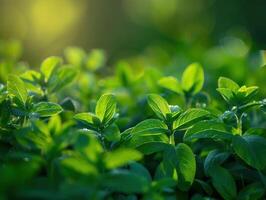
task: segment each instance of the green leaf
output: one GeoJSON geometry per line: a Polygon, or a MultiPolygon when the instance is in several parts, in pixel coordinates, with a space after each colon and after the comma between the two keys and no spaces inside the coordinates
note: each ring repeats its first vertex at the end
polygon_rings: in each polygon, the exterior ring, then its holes
{"type": "Polygon", "coordinates": [[[233,146],[234,150],[238,156],[242,159],[249,165],[259,170],[263,170],[266,166],[266,139],[260,136],[252,135],[247,135],[242,137],[238,136],[234,136],[233,141],[233,146]]]}
{"type": "Polygon", "coordinates": [[[193,63],[187,67],[183,73],[182,78],[182,86],[183,90],[192,94],[196,94],[197,93],[202,89],[204,82],[204,72],[201,65],[198,63],[193,63]]]}
{"type": "Polygon", "coordinates": [[[26,149],[31,150],[36,150],[36,149],[40,150],[44,153],[47,153],[50,148],[52,143],[52,139],[49,132],[47,125],[44,122],[40,121],[34,121],[33,126],[20,129],[19,130],[15,132],[16,141],[22,146],[26,149]]]}
{"type": "Polygon", "coordinates": [[[260,183],[257,182],[255,183],[250,184],[245,187],[240,191],[237,199],[240,200],[257,200],[262,199],[262,198],[265,193],[265,187],[260,183]]]}
{"type": "Polygon", "coordinates": [[[167,130],[167,126],[162,122],[160,120],[154,119],[149,119],[141,122],[134,127],[131,132],[131,139],[129,145],[134,148],[135,148],[148,143],[167,143],[170,141],[169,140],[166,134],[167,130]]]}
{"type": "Polygon", "coordinates": [[[192,141],[195,139],[204,139],[223,140],[231,140],[233,136],[234,135],[229,132],[229,128],[224,125],[224,123],[213,121],[203,121],[196,123],[194,126],[187,130],[184,136],[184,140],[187,141],[192,141]]]}
{"type": "Polygon", "coordinates": [[[198,179],[195,179],[195,184],[199,184],[199,185],[208,195],[212,195],[213,191],[212,187],[206,182],[198,179]]]}
{"type": "Polygon", "coordinates": [[[105,62],[106,62],[105,53],[103,50],[99,49],[95,49],[93,50],[89,53],[88,58],[86,62],[87,66],[87,68],[93,71],[94,71],[104,66],[105,62]]]}
{"type": "Polygon", "coordinates": [[[178,187],[183,191],[187,191],[192,184],[193,183],[196,171],[196,162],[194,154],[189,146],[183,143],[179,143],[176,147],[177,160],[178,164],[177,162],[178,180],[178,187]]]}
{"type": "Polygon", "coordinates": [[[245,87],[247,86],[243,86],[240,88],[239,89],[237,93],[237,97],[242,104],[245,103],[247,103],[251,101],[257,93],[258,92],[258,88],[257,86],[245,87]]]}
{"type": "Polygon", "coordinates": [[[95,134],[91,134],[93,133],[89,130],[79,130],[74,132],[77,136],[74,145],[75,150],[88,160],[91,162],[96,163],[101,159],[102,159],[102,156],[101,156],[104,150],[103,150],[102,146],[99,141],[95,134]]]}
{"type": "Polygon", "coordinates": [[[60,104],[64,110],[71,111],[75,112],[76,108],[74,101],[70,98],[69,99],[68,97],[64,99],[60,104]]]}
{"type": "Polygon", "coordinates": [[[142,193],[147,191],[149,187],[149,182],[145,177],[141,176],[138,175],[127,170],[116,170],[111,172],[104,175],[104,181],[102,182],[103,186],[108,188],[110,190],[116,192],[120,192],[128,194],[137,193],[142,193]]]}
{"type": "Polygon", "coordinates": [[[41,80],[42,76],[41,73],[38,72],[33,70],[29,70],[24,73],[20,75],[20,77],[24,82],[26,87],[29,92],[29,93],[33,93],[38,95],[43,96],[43,92],[41,88],[42,78],[41,80]]]}
{"type": "Polygon", "coordinates": [[[169,106],[166,100],[160,96],[156,94],[149,94],[147,98],[148,102],[149,105],[158,117],[162,119],[166,119],[166,115],[169,113],[171,113],[169,106]]]}
{"type": "Polygon", "coordinates": [[[142,154],[139,151],[132,149],[121,148],[114,151],[106,153],[104,159],[105,164],[108,169],[112,169],[116,168],[121,167],[133,161],[137,161],[141,159],[142,158],[142,154]]]}
{"type": "Polygon", "coordinates": [[[114,95],[110,94],[105,94],[101,96],[97,103],[96,107],[95,112],[97,116],[101,121],[104,124],[108,123],[114,116],[116,111],[116,100],[114,95]]]}
{"type": "Polygon", "coordinates": [[[232,176],[228,171],[228,170],[218,165],[214,165],[210,173],[211,179],[212,179],[212,183],[214,187],[223,198],[227,200],[232,200],[236,199],[237,193],[236,185],[235,181],[232,176]]]}
{"type": "Polygon", "coordinates": [[[84,65],[85,57],[86,59],[86,54],[84,50],[77,47],[68,47],[65,51],[65,56],[68,62],[69,63],[76,66],[81,67],[84,65]]]}
{"type": "Polygon", "coordinates": [[[61,90],[64,87],[73,81],[77,74],[77,71],[74,69],[70,67],[61,67],[50,75],[50,77],[48,81],[48,91],[51,93],[61,90]]]}
{"type": "Polygon", "coordinates": [[[84,176],[94,175],[98,175],[98,171],[97,169],[94,165],[83,158],[81,157],[69,157],[62,159],[60,162],[63,167],[62,171],[65,172],[65,173],[68,177],[71,173],[72,172],[83,175],[84,176]]]}
{"type": "Polygon", "coordinates": [[[145,166],[137,162],[133,162],[129,164],[129,168],[132,173],[134,173],[143,177],[145,177],[146,180],[150,182],[152,181],[152,178],[149,171],[148,170],[145,166]]]}
{"type": "Polygon", "coordinates": [[[183,113],[174,121],[173,126],[174,129],[182,129],[190,127],[190,126],[199,121],[200,121],[205,118],[210,114],[208,111],[201,109],[195,108],[191,108],[193,109],[189,109],[183,113]]]}
{"type": "Polygon", "coordinates": [[[103,134],[105,138],[106,139],[110,142],[118,142],[120,139],[121,138],[120,131],[117,125],[115,124],[113,124],[104,129],[103,134]]]}
{"type": "Polygon", "coordinates": [[[170,178],[176,181],[178,180],[178,174],[176,169],[172,162],[166,159],[164,159],[158,166],[155,173],[155,180],[165,179],[166,178],[170,178]]]}
{"type": "Polygon", "coordinates": [[[182,86],[181,85],[178,80],[174,77],[170,76],[166,77],[161,78],[158,82],[158,85],[162,87],[172,91],[178,94],[183,94],[182,86]]]}
{"type": "Polygon", "coordinates": [[[153,180],[152,189],[157,190],[162,192],[165,191],[170,190],[171,192],[171,189],[175,187],[177,184],[176,180],[175,180],[171,178],[164,178],[163,179],[159,179],[159,180],[154,181],[153,180]]]}
{"type": "Polygon", "coordinates": [[[8,76],[7,85],[7,90],[10,95],[13,96],[18,99],[20,103],[24,106],[25,106],[28,96],[27,90],[24,83],[18,76],[14,75],[10,75],[8,76]]]}
{"type": "Polygon", "coordinates": [[[233,103],[235,100],[235,95],[231,89],[225,88],[217,88],[217,90],[225,100],[225,101],[229,103],[233,103]]]}
{"type": "Polygon", "coordinates": [[[128,63],[124,61],[120,61],[116,66],[116,76],[123,86],[127,87],[129,86],[133,83],[134,79],[135,79],[134,74],[131,68],[131,67],[128,63]]]}
{"type": "Polygon", "coordinates": [[[239,86],[239,85],[232,80],[228,78],[224,77],[220,77],[218,80],[218,87],[221,88],[225,88],[230,90],[234,92],[235,93],[237,92],[240,87],[239,86]]]}
{"type": "Polygon", "coordinates": [[[213,170],[213,166],[214,168],[218,165],[221,165],[223,163],[229,158],[230,154],[229,152],[224,152],[216,149],[209,152],[207,157],[206,158],[204,162],[204,171],[207,176],[210,176],[211,172],[213,170]]]}
{"type": "Polygon", "coordinates": [[[55,69],[61,65],[63,61],[62,60],[62,59],[58,57],[52,56],[53,57],[49,57],[44,60],[41,65],[40,70],[44,76],[46,81],[48,81],[51,76],[52,72],[54,72],[55,69]]]}
{"type": "Polygon", "coordinates": [[[47,117],[58,114],[63,111],[62,107],[59,105],[55,103],[49,102],[40,102],[36,104],[34,104],[32,111],[33,112],[38,114],[40,118],[41,117],[47,117]]]}
{"type": "Polygon", "coordinates": [[[95,114],[91,113],[79,113],[75,115],[74,114],[74,119],[83,123],[86,125],[90,126],[94,125],[98,125],[100,124],[100,120],[95,114]]]}

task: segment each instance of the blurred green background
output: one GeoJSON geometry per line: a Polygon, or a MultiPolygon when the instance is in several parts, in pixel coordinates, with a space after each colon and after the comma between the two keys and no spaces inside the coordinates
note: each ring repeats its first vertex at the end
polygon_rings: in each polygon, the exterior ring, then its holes
{"type": "Polygon", "coordinates": [[[167,56],[161,50],[176,48],[185,49],[184,45],[191,49],[197,49],[197,54],[202,53],[201,49],[210,48],[227,42],[234,37],[239,38],[233,41],[234,48],[240,49],[239,54],[244,53],[250,49],[263,49],[266,45],[266,26],[264,22],[266,18],[266,1],[260,0],[225,0],[221,1],[215,0],[0,0],[0,40],[5,40],[16,39],[21,41],[24,48],[22,55],[22,60],[26,60],[32,65],[37,65],[46,57],[52,55],[61,55],[67,46],[79,46],[87,50],[94,48],[101,48],[105,49],[110,60],[132,56],[147,50],[147,47],[154,46],[158,46],[163,49],[157,49],[160,56],[167,56]]]}

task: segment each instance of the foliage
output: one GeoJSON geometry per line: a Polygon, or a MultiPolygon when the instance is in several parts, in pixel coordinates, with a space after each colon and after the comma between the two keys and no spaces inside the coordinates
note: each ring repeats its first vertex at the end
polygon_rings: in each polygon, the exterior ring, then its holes
{"type": "MultiPolygon", "coordinates": [[[[73,46],[65,51],[66,65],[61,57],[50,57],[43,61],[38,71],[30,69],[20,73],[14,69],[0,75],[8,80],[1,79],[0,98],[0,198],[5,199],[197,199],[264,199],[266,184],[266,126],[260,122],[266,119],[265,114],[266,102],[262,97],[257,86],[241,86],[231,79],[224,77],[219,77],[217,90],[221,97],[213,95],[214,85],[210,87],[212,92],[205,90],[204,81],[208,79],[204,74],[203,67],[198,63],[192,63],[184,71],[179,82],[177,77],[164,75],[162,71],[155,68],[143,67],[142,72],[138,73],[125,61],[118,62],[114,67],[115,73],[109,74],[105,63],[106,59],[103,50],[94,50],[89,53],[73,46]]],[[[11,59],[4,55],[3,60],[11,59]]]]}

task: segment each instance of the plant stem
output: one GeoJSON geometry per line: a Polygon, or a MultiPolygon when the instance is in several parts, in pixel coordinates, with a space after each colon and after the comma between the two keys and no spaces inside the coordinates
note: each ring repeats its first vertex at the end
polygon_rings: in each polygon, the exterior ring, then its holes
{"type": "Polygon", "coordinates": [[[237,125],[236,129],[237,127],[237,133],[240,135],[242,135],[242,114],[240,117],[239,115],[235,113],[234,115],[235,115],[237,125]]]}
{"type": "Polygon", "coordinates": [[[237,129],[239,134],[242,135],[242,121],[241,117],[239,117],[241,118],[237,117],[237,129]]]}
{"type": "Polygon", "coordinates": [[[175,139],[174,134],[173,132],[170,136],[170,140],[169,143],[174,146],[175,146],[175,139]]]}

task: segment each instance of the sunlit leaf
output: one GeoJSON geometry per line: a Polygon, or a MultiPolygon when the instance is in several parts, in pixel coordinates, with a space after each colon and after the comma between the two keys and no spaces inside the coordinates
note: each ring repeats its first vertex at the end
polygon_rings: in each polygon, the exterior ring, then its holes
{"type": "Polygon", "coordinates": [[[204,83],[204,73],[202,67],[199,63],[193,63],[187,67],[183,73],[182,78],[182,87],[184,91],[194,94],[198,93],[202,88],[204,83]]]}
{"type": "Polygon", "coordinates": [[[171,113],[169,106],[166,100],[160,96],[156,94],[149,94],[147,100],[148,98],[148,103],[149,105],[155,113],[159,117],[163,119],[166,119],[166,115],[169,113],[171,113]]]}
{"type": "Polygon", "coordinates": [[[142,154],[139,152],[133,149],[130,149],[123,148],[116,150],[112,152],[108,152],[105,156],[104,159],[106,166],[108,169],[112,169],[123,166],[126,164],[128,164],[133,161],[137,161],[141,159],[142,158],[142,154]]]}
{"type": "Polygon", "coordinates": [[[12,96],[13,96],[19,100],[21,104],[25,106],[28,97],[28,93],[24,83],[18,76],[14,75],[10,75],[8,76],[7,87],[8,93],[12,96]]]}
{"type": "Polygon", "coordinates": [[[209,116],[210,113],[208,111],[201,109],[195,108],[191,108],[193,109],[189,109],[183,113],[174,121],[173,128],[176,129],[182,129],[190,127],[192,125],[197,122],[202,120],[208,116],[209,116]]]}
{"type": "Polygon", "coordinates": [[[36,113],[41,117],[47,117],[58,114],[63,111],[62,107],[59,105],[55,103],[49,102],[40,102],[36,104],[34,104],[32,111],[32,112],[36,113]]]}
{"type": "Polygon", "coordinates": [[[101,96],[97,103],[96,107],[95,112],[97,116],[101,121],[103,124],[108,122],[114,117],[116,110],[116,100],[114,95],[110,94],[105,94],[101,96]]]}

